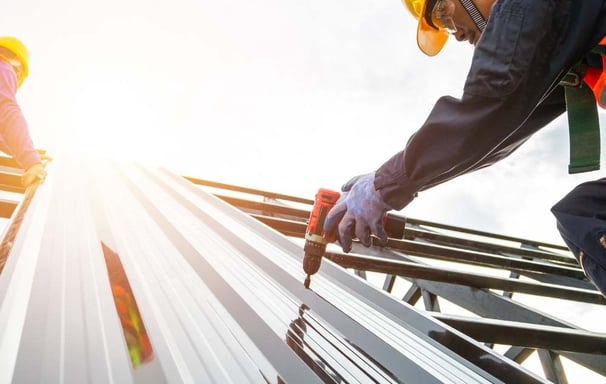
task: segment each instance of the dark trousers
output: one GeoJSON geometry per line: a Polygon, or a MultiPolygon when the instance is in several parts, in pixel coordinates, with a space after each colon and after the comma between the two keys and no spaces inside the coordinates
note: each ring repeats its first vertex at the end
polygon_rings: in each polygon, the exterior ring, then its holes
{"type": "Polygon", "coordinates": [[[552,212],[556,217],[558,230],[566,243],[579,262],[588,278],[594,283],[604,296],[606,296],[606,178],[584,183],[577,186],[561,200],[552,207],[552,212]]]}

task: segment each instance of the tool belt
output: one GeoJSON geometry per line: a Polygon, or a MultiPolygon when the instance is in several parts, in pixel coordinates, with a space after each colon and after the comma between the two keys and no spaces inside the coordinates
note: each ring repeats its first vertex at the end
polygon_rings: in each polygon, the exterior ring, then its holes
{"type": "Polygon", "coordinates": [[[570,161],[568,171],[571,174],[598,170],[600,166],[600,132],[597,105],[606,109],[606,35],[592,51],[600,55],[602,62],[602,68],[592,68],[580,63],[572,68],[560,83],[565,89],[566,106],[568,115],[570,146],[570,161]]]}

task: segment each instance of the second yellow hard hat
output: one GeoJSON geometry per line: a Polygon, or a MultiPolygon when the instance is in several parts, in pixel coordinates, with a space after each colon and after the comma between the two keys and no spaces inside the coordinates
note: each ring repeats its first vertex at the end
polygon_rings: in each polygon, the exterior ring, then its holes
{"type": "MultiPolygon", "coordinates": [[[[28,75],[29,67],[29,62],[30,58],[29,53],[27,49],[23,43],[18,39],[14,37],[10,36],[0,36],[0,46],[11,52],[16,60],[20,63],[20,68],[16,71],[18,84],[20,86],[28,75]]],[[[14,59],[12,58],[6,58],[9,59],[14,59]]]]}

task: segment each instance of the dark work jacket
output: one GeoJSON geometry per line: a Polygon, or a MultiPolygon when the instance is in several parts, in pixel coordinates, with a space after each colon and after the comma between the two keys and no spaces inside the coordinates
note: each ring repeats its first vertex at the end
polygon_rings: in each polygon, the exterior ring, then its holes
{"type": "Polygon", "coordinates": [[[566,110],[563,88],[557,84],[573,65],[585,58],[606,33],[606,0],[497,0],[493,6],[486,28],[475,49],[462,99],[446,96],[439,99],[424,124],[409,140],[404,150],[396,154],[375,172],[375,185],[385,202],[395,209],[401,209],[411,201],[416,193],[458,176],[490,165],[508,156],[531,136],[566,110]]]}

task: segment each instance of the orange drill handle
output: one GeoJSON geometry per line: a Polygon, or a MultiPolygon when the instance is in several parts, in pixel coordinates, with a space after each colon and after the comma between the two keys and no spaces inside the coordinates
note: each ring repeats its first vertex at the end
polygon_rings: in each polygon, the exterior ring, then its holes
{"type": "Polygon", "coordinates": [[[316,194],[313,209],[312,209],[306,231],[306,239],[312,241],[323,244],[337,240],[335,235],[329,237],[329,239],[325,238],[324,223],[328,213],[334,206],[340,197],[340,193],[329,189],[320,188],[316,194]]]}

